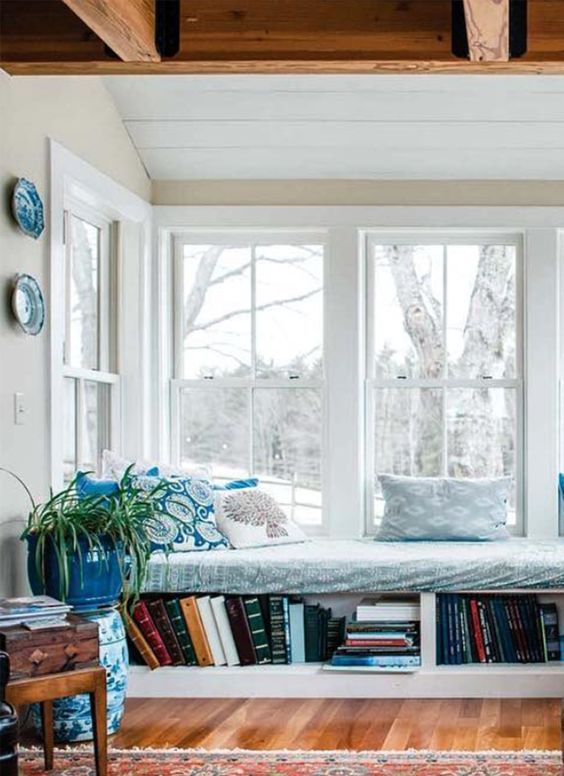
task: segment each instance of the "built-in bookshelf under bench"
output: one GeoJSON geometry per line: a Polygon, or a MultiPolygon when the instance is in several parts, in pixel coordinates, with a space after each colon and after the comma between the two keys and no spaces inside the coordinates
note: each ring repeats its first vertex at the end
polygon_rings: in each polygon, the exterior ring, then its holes
{"type": "MultiPolygon", "coordinates": [[[[562,697],[564,693],[564,663],[561,659],[560,629],[564,628],[564,590],[502,590],[442,594],[438,593],[327,594],[295,596],[146,595],[141,603],[161,632],[182,615],[175,628],[186,624],[192,646],[200,653],[191,657],[177,635],[178,653],[169,661],[178,663],[154,668],[134,663],[130,666],[128,695],[140,697],[442,697],[562,697]],[[247,632],[249,652],[254,647],[254,659],[242,659],[241,627],[247,632]],[[294,650],[280,633],[294,622],[294,650]],[[208,655],[204,655],[197,631],[202,626],[206,635],[208,655]],[[402,656],[382,666],[381,654],[402,656]],[[370,604],[384,604],[384,609],[369,609],[370,604]],[[353,659],[356,654],[366,656],[366,661],[353,659]],[[412,607],[402,611],[397,602],[412,607]],[[164,626],[158,619],[167,616],[164,626]]],[[[139,629],[139,611],[133,620],[139,629]]]]}

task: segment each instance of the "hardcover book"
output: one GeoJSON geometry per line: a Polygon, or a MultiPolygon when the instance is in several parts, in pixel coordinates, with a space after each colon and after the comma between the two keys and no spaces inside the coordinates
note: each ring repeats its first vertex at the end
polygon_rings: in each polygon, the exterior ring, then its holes
{"type": "Polygon", "coordinates": [[[544,649],[542,626],[542,616],[539,603],[536,596],[532,595],[529,597],[532,614],[534,635],[536,648],[536,653],[538,662],[545,662],[546,660],[544,649]]]}
{"type": "Polygon", "coordinates": [[[153,651],[158,661],[160,666],[172,665],[172,660],[163,640],[152,619],[145,601],[139,601],[135,606],[133,612],[133,618],[153,651]]]}
{"type": "Polygon", "coordinates": [[[492,662],[498,663],[503,662],[503,655],[498,638],[495,619],[492,607],[492,601],[491,597],[485,597],[482,601],[482,605],[490,639],[491,639],[492,662]]]}
{"type": "Polygon", "coordinates": [[[420,601],[419,596],[411,595],[389,595],[385,597],[375,598],[366,598],[362,599],[356,610],[356,617],[358,621],[375,620],[399,621],[412,620],[420,620],[420,601]]]}
{"type": "Polygon", "coordinates": [[[366,655],[361,656],[334,654],[331,663],[335,666],[360,666],[389,667],[416,667],[421,665],[421,659],[419,655],[399,656],[366,655]]]}
{"type": "Polygon", "coordinates": [[[244,601],[248,624],[250,629],[255,649],[256,659],[257,664],[272,663],[270,648],[264,620],[259,601],[257,597],[246,597],[244,601]]]}
{"type": "Polygon", "coordinates": [[[210,596],[201,596],[196,599],[200,614],[201,619],[212,655],[214,664],[218,666],[223,665],[227,663],[216,622],[212,612],[210,596]]]}
{"type": "Polygon", "coordinates": [[[290,617],[289,608],[289,600],[287,596],[284,596],[282,601],[283,605],[284,619],[284,626],[286,649],[286,663],[290,665],[292,661],[291,646],[290,617]]]}
{"type": "Polygon", "coordinates": [[[508,597],[508,605],[511,611],[515,630],[515,636],[519,649],[518,653],[520,657],[520,662],[530,662],[530,656],[525,637],[525,631],[518,603],[514,597],[508,597]]]}
{"type": "Polygon", "coordinates": [[[164,601],[170,621],[183,654],[186,665],[191,666],[197,665],[197,660],[193,646],[182,612],[178,598],[164,601]]]}
{"type": "Polygon", "coordinates": [[[227,664],[231,666],[240,664],[239,658],[235,642],[231,628],[225,604],[225,597],[222,595],[210,598],[210,603],[225,656],[227,664]]]}
{"type": "Polygon", "coordinates": [[[342,643],[345,637],[345,633],[346,617],[329,617],[327,624],[327,637],[326,652],[323,659],[329,660],[342,643]]]}
{"type": "Polygon", "coordinates": [[[303,602],[290,602],[289,607],[290,632],[291,636],[291,654],[293,663],[301,663],[305,662],[305,638],[304,615],[304,606],[303,602]]]}
{"type": "Polygon", "coordinates": [[[201,618],[199,609],[197,605],[197,600],[195,596],[179,599],[181,608],[195,652],[197,661],[200,666],[208,666],[213,665],[213,658],[201,618]]]}
{"type": "Polygon", "coordinates": [[[254,644],[241,597],[234,597],[232,598],[226,598],[226,607],[241,666],[257,664],[254,644]]]}
{"type": "Polygon", "coordinates": [[[283,596],[277,595],[270,595],[269,598],[271,648],[273,664],[287,664],[287,657],[285,631],[285,626],[284,605],[283,596]]]}
{"type": "Polygon", "coordinates": [[[323,661],[328,659],[327,652],[328,630],[328,623],[333,611],[329,608],[320,607],[319,614],[319,643],[318,650],[319,660],[323,661]]]}
{"type": "Polygon", "coordinates": [[[271,652],[272,652],[271,635],[270,603],[269,601],[270,595],[265,594],[261,594],[256,597],[258,598],[265,626],[265,630],[271,652]]]}
{"type": "Polygon", "coordinates": [[[320,643],[320,608],[319,604],[314,605],[306,603],[304,611],[305,623],[304,621],[305,633],[305,658],[306,662],[318,662],[322,659],[319,651],[320,643]]]}
{"type": "Polygon", "coordinates": [[[148,601],[148,607],[154,623],[159,631],[174,665],[185,665],[184,656],[173,629],[164,604],[163,600],[158,599],[153,601],[148,601]]]}
{"type": "Polygon", "coordinates": [[[539,607],[540,609],[541,622],[544,645],[544,649],[547,661],[557,661],[561,660],[560,653],[559,622],[557,605],[554,603],[541,603],[539,607]]]}
{"type": "Polygon", "coordinates": [[[136,622],[132,619],[128,612],[124,609],[123,616],[126,626],[127,634],[138,654],[149,668],[153,670],[160,665],[158,660],[136,622]]]}
{"type": "Polygon", "coordinates": [[[493,648],[492,637],[489,624],[486,613],[486,608],[483,600],[478,599],[477,603],[480,626],[485,651],[486,661],[488,663],[493,663],[495,659],[493,648]]]}

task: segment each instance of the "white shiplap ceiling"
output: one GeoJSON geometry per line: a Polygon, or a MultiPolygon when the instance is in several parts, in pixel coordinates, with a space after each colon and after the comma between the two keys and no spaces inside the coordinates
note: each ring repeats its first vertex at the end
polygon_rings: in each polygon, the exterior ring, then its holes
{"type": "Polygon", "coordinates": [[[381,76],[116,76],[103,79],[150,176],[154,179],[536,179],[564,180],[564,76],[381,76]]]}

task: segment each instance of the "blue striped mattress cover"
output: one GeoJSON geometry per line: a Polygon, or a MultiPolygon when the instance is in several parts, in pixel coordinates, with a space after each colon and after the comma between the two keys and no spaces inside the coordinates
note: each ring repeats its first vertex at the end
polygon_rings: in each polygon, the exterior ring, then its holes
{"type": "Polygon", "coordinates": [[[504,542],[379,542],[364,540],[314,540],[303,543],[238,550],[195,551],[165,554],[159,551],[151,556],[144,588],[145,592],[210,592],[239,594],[280,593],[296,594],[389,591],[439,592],[444,591],[530,589],[564,589],[564,540],[540,541],[514,538],[504,542]]]}

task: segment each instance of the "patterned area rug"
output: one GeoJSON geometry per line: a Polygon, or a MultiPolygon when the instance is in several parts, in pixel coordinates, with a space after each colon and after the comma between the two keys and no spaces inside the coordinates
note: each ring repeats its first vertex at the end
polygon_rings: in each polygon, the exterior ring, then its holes
{"type": "MultiPolygon", "coordinates": [[[[159,750],[146,749],[142,750],[109,750],[109,776],[206,776],[564,776],[559,752],[484,752],[480,753],[411,751],[405,752],[361,752],[339,751],[324,752],[284,751],[214,751],[169,749],[159,750]]],[[[52,776],[95,776],[91,749],[57,749],[55,756],[55,770],[51,771],[52,776]]],[[[44,773],[41,750],[21,749],[20,754],[20,776],[36,776],[44,773]]]]}

